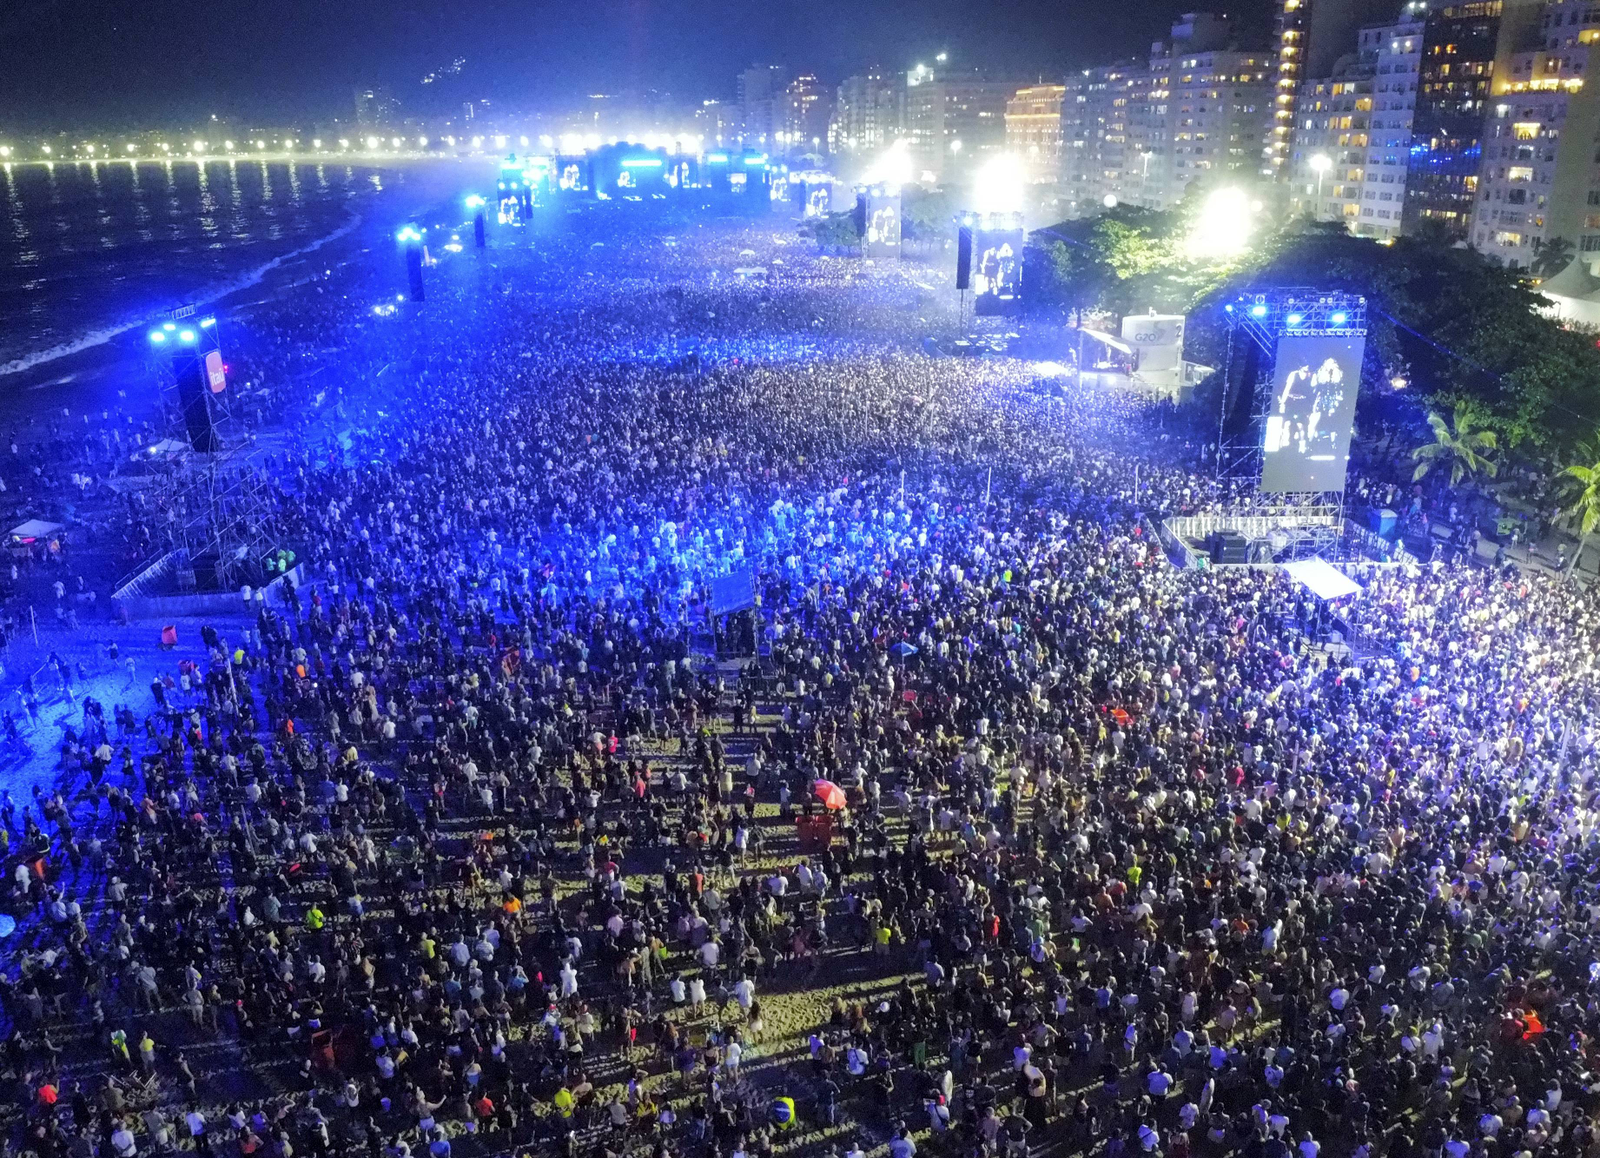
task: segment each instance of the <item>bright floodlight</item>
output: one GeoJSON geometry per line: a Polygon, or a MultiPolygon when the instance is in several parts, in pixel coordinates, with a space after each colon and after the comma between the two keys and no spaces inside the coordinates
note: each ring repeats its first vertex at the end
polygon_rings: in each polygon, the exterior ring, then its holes
{"type": "Polygon", "coordinates": [[[1021,161],[1011,154],[999,154],[984,164],[977,174],[974,190],[975,207],[981,213],[1017,213],[1023,209],[1025,174],[1021,161]]]}
{"type": "Polygon", "coordinates": [[[1259,318],[1265,317],[1268,311],[1267,307],[1263,304],[1255,304],[1250,311],[1252,317],[1259,318]]]}
{"type": "Polygon", "coordinates": [[[151,342],[155,344],[160,344],[165,342],[166,336],[162,330],[157,329],[150,332],[149,337],[151,342]]]}
{"type": "Polygon", "coordinates": [[[186,329],[180,332],[180,339],[186,343],[194,343],[196,336],[192,329],[186,329]]]}
{"type": "Polygon", "coordinates": [[[1318,153],[1310,157],[1308,163],[1313,170],[1319,173],[1325,173],[1331,169],[1333,164],[1332,160],[1327,155],[1318,153]]]}
{"type": "Polygon", "coordinates": [[[914,168],[907,141],[897,140],[875,159],[864,176],[865,183],[895,188],[910,184],[913,178],[914,168]]]}
{"type": "Polygon", "coordinates": [[[1286,316],[1286,324],[1290,326],[1299,326],[1303,320],[1303,316],[1298,313],[1293,313],[1286,316]]]}
{"type": "Polygon", "coordinates": [[[1116,195],[1107,193],[1102,199],[1102,205],[1107,209],[1113,209],[1119,204],[1116,195]]]}
{"type": "Polygon", "coordinates": [[[1235,186],[1216,190],[1209,194],[1202,206],[1186,244],[1188,255],[1194,260],[1237,258],[1248,248],[1254,226],[1252,204],[1244,191],[1235,186]]]}
{"type": "Polygon", "coordinates": [[[484,198],[475,194],[466,197],[466,207],[469,209],[475,209],[483,207],[486,203],[484,198]]]}
{"type": "Polygon", "coordinates": [[[404,242],[411,242],[420,241],[422,236],[421,232],[413,226],[407,225],[400,229],[397,235],[397,240],[404,242]]]}
{"type": "Polygon", "coordinates": [[[1340,311],[1330,315],[1330,324],[1338,326],[1345,324],[1347,317],[1345,312],[1340,311]]]}

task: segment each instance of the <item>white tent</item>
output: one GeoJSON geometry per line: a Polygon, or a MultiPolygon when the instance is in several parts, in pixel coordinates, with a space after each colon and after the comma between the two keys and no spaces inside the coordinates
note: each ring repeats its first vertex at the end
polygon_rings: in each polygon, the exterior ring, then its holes
{"type": "Polygon", "coordinates": [[[29,519],[11,530],[9,534],[11,543],[15,545],[22,545],[37,539],[47,537],[65,529],[63,524],[37,519],[29,519]]]}
{"type": "Polygon", "coordinates": [[[1362,587],[1321,558],[1309,558],[1282,564],[1283,570],[1294,580],[1302,585],[1318,598],[1328,602],[1362,592],[1362,587]]]}

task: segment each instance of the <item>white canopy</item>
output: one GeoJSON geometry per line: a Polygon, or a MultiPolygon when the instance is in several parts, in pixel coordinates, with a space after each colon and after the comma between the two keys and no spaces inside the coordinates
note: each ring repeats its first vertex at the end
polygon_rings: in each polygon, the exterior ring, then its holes
{"type": "Polygon", "coordinates": [[[1305,587],[1319,599],[1329,601],[1360,593],[1363,588],[1323,559],[1309,558],[1283,564],[1283,569],[1291,578],[1305,587]]]}
{"type": "Polygon", "coordinates": [[[51,535],[64,529],[63,524],[37,519],[29,519],[11,530],[10,535],[13,540],[28,540],[40,538],[51,535]]]}

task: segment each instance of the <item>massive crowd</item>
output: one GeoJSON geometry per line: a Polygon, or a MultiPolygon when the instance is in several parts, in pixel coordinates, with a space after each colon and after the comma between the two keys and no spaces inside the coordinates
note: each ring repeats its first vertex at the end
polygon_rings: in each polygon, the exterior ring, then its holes
{"type": "Polygon", "coordinates": [[[670,240],[612,223],[440,267],[424,312],[379,319],[360,285],[261,311],[247,357],[279,416],[307,439],[275,489],[277,531],[307,566],[286,605],[208,628],[175,673],[110,712],[90,703],[65,743],[60,791],[3,805],[15,932],[0,985],[10,1029],[0,1061],[11,1084],[9,1149],[49,1158],[152,1158],[174,1152],[393,1156],[547,1152],[736,1158],[787,1150],[1023,1156],[1036,1150],[1254,1158],[1571,1158],[1593,1151],[1600,905],[1593,779],[1595,600],[1546,579],[1457,564],[1375,571],[1351,614],[1363,654],[1319,645],[1309,597],[1267,570],[1176,571],[1152,542],[1152,520],[1219,500],[1176,416],[1106,394],[1046,399],[1019,363],[929,357],[918,342],[938,307],[916,276],[817,259],[771,231],[691,224],[670,240]],[[749,649],[708,613],[713,580],[749,567],[760,595],[749,649]],[[305,378],[293,357],[332,333],[342,343],[337,372],[305,378]],[[819,839],[817,781],[838,785],[849,803],[819,839]]]}

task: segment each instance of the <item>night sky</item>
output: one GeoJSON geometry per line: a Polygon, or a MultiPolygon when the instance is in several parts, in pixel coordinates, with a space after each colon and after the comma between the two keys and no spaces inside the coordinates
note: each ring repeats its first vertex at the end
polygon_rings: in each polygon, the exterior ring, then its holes
{"type": "MultiPolygon", "coordinates": [[[[430,115],[485,96],[515,107],[550,108],[588,92],[661,88],[681,97],[732,96],[735,72],[755,60],[813,69],[830,84],[872,62],[896,71],[948,49],[952,60],[1014,79],[1058,78],[1070,69],[1144,53],[1180,11],[1202,6],[1194,0],[985,0],[780,0],[585,0],[561,3],[502,0],[232,0],[203,4],[173,0],[8,0],[0,5],[0,128],[110,128],[195,122],[212,113],[265,123],[349,115],[351,89],[358,84],[387,84],[407,110],[430,115]],[[463,57],[461,74],[424,87],[421,79],[463,57]]],[[[1239,12],[1259,35],[1264,31],[1266,0],[1253,0],[1239,12]]]]}

